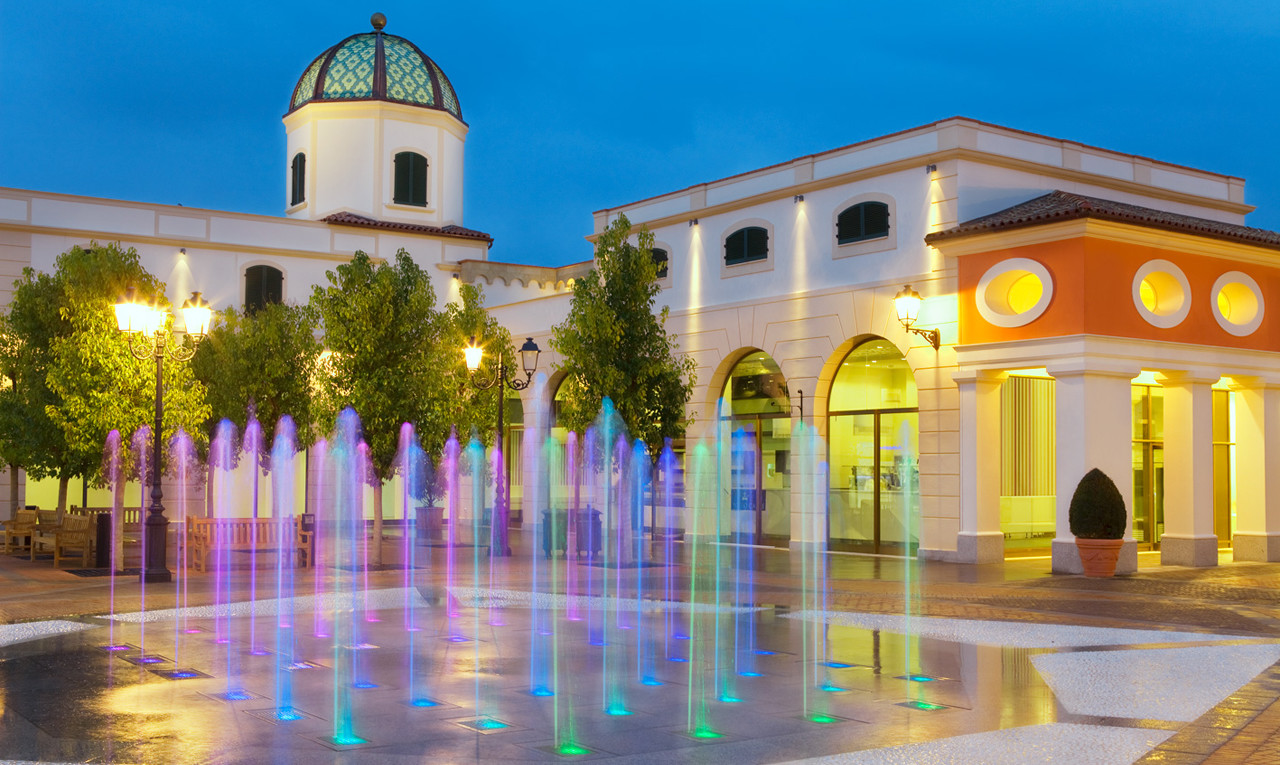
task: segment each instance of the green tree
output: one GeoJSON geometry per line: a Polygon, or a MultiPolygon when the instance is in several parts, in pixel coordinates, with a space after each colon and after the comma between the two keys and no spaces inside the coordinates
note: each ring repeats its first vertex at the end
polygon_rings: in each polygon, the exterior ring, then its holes
{"type": "MultiPolygon", "coordinates": [[[[111,429],[119,429],[126,449],[130,436],[138,427],[154,424],[156,365],[152,360],[138,360],[129,351],[129,338],[117,330],[112,306],[128,286],[136,287],[138,299],[148,300],[167,310],[171,308],[164,294],[164,284],[141,267],[135,249],[122,250],[116,243],[101,245],[94,243],[87,250],[77,246],[57,258],[54,278],[62,287],[60,314],[67,324],[66,332],[53,338],[46,383],[58,400],[45,408],[51,420],[60,428],[67,447],[58,462],[63,475],[82,475],[99,484],[104,442],[111,429]]],[[[180,426],[187,431],[198,445],[205,445],[202,426],[209,416],[204,386],[194,379],[188,364],[170,362],[163,365],[164,418],[161,437],[169,441],[180,426]]],[[[60,492],[60,506],[65,503],[65,485],[60,492]]],[[[172,315],[166,327],[172,331],[172,315]]]]}
{"type": "Polygon", "coordinates": [[[666,332],[667,308],[654,312],[660,290],[652,257],[653,235],[641,227],[634,245],[630,243],[631,225],[625,216],[619,216],[597,239],[593,270],[575,282],[569,313],[564,322],[554,327],[551,345],[562,357],[561,368],[566,374],[560,411],[560,424],[581,432],[591,423],[599,411],[603,397],[610,397],[631,436],[642,440],[655,460],[666,439],[680,437],[687,426],[684,410],[695,385],[695,362],[687,354],[679,354],[675,335],[666,332]]]}
{"type": "Polygon", "coordinates": [[[191,362],[193,373],[207,388],[210,410],[209,433],[222,418],[235,422],[242,432],[247,425],[249,409],[253,408],[264,429],[262,459],[271,453],[272,429],[283,415],[290,415],[295,423],[298,449],[310,446],[316,438],[313,410],[313,383],[322,346],[315,336],[317,313],[311,305],[297,306],[269,304],[250,314],[243,314],[231,307],[216,315],[214,328],[201,344],[191,362]]]}
{"type": "Polygon", "coordinates": [[[465,439],[473,431],[486,444],[492,445],[496,423],[498,397],[501,393],[497,386],[481,391],[472,387],[462,351],[473,339],[486,350],[484,365],[479,373],[482,378],[499,351],[509,366],[514,360],[518,369],[518,356],[513,352],[510,334],[484,308],[482,291],[479,286],[464,284],[459,287],[459,300],[448,305],[444,312],[437,341],[437,357],[447,361],[443,369],[444,382],[451,394],[446,415],[442,420],[419,427],[419,438],[428,454],[440,455],[451,428],[456,425],[460,438],[465,439]]]}
{"type": "MultiPolygon", "coordinates": [[[[365,252],[356,252],[351,261],[327,273],[329,285],[314,287],[311,301],[321,318],[326,349],[330,352],[322,365],[316,411],[319,422],[329,425],[343,408],[352,407],[360,417],[373,471],[370,482],[374,490],[374,539],[382,540],[383,516],[383,484],[396,471],[400,424],[405,422],[433,424],[441,421],[448,410],[449,393],[443,380],[439,359],[433,356],[442,321],[428,275],[401,249],[393,262],[375,265],[365,252]]],[[[381,544],[374,544],[374,564],[382,563],[381,544]]]]}
{"type": "Polygon", "coordinates": [[[18,507],[18,467],[26,469],[28,477],[38,479],[57,477],[60,481],[60,497],[65,499],[70,466],[66,464],[66,442],[62,431],[49,416],[47,408],[60,401],[46,384],[53,341],[69,331],[69,323],[61,316],[62,286],[53,276],[25,268],[21,279],[16,281],[8,313],[0,319],[0,373],[6,381],[0,391],[0,458],[11,467],[10,502],[13,511],[18,507]]]}

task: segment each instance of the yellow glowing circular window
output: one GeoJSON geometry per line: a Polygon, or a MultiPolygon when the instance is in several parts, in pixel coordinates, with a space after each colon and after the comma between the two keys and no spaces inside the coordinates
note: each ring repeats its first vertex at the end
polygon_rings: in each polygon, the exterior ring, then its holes
{"type": "Polygon", "coordinates": [[[1223,329],[1236,336],[1244,336],[1252,333],[1260,326],[1264,312],[1264,303],[1261,291],[1255,280],[1242,272],[1234,271],[1222,275],[1213,286],[1214,299],[1213,304],[1215,318],[1223,329]]]}
{"type": "Polygon", "coordinates": [[[994,325],[1004,327],[1015,327],[1027,324],[1039,317],[1047,307],[1052,298],[1053,282],[1048,270],[1041,263],[1025,258],[1013,258],[998,263],[987,271],[979,282],[975,297],[978,310],[985,320],[994,325]]]}
{"type": "Polygon", "coordinates": [[[1178,266],[1167,260],[1151,260],[1136,271],[1133,282],[1133,301],[1138,312],[1148,323],[1161,328],[1170,328],[1182,322],[1190,308],[1190,285],[1185,275],[1178,266]]]}

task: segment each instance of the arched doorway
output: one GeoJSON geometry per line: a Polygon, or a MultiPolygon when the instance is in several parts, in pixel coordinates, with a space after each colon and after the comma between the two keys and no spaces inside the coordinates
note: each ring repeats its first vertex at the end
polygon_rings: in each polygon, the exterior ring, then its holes
{"type": "Polygon", "coordinates": [[[833,380],[828,406],[829,504],[828,542],[830,549],[876,553],[914,554],[919,539],[918,402],[914,376],[900,349],[881,337],[858,344],[843,360],[833,380]]]}
{"type": "Polygon", "coordinates": [[[731,519],[726,530],[733,542],[786,546],[790,539],[790,494],[791,406],[784,376],[775,361],[763,351],[754,351],[743,357],[735,366],[726,381],[722,394],[724,401],[723,415],[731,435],[732,457],[730,468],[731,519]]]}

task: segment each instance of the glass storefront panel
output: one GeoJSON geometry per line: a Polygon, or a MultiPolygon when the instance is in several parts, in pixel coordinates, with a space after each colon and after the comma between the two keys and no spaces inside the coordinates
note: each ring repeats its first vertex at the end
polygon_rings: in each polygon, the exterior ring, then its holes
{"type": "Polygon", "coordinates": [[[790,539],[791,510],[790,458],[792,422],[790,418],[762,419],[760,423],[761,465],[761,481],[763,500],[762,534],[767,538],[790,539]]]}
{"type": "Polygon", "coordinates": [[[1137,384],[1132,387],[1131,399],[1133,403],[1133,535],[1140,549],[1157,549],[1163,532],[1163,480],[1164,474],[1163,451],[1163,390],[1159,385],[1137,384]]]}
{"type": "Polygon", "coordinates": [[[843,360],[830,390],[828,424],[829,503],[828,542],[832,549],[865,552],[903,554],[918,547],[919,500],[918,481],[918,398],[913,375],[901,352],[888,340],[877,339],[859,345],[843,360]]]}

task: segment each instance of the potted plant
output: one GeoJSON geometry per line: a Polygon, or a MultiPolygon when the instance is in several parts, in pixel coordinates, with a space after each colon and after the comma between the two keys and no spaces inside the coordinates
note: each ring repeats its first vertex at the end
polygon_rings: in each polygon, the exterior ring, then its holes
{"type": "Polygon", "coordinates": [[[418,542],[441,542],[444,524],[443,508],[439,505],[445,494],[445,483],[443,471],[435,471],[429,457],[423,455],[416,465],[417,473],[411,486],[414,492],[413,498],[424,503],[417,506],[416,530],[418,542]]]}
{"type": "Polygon", "coordinates": [[[1120,552],[1127,523],[1127,513],[1124,500],[1113,481],[1099,469],[1095,468],[1085,474],[1076,487],[1069,506],[1069,527],[1075,538],[1085,575],[1092,577],[1109,577],[1113,575],[1120,552]]]}

